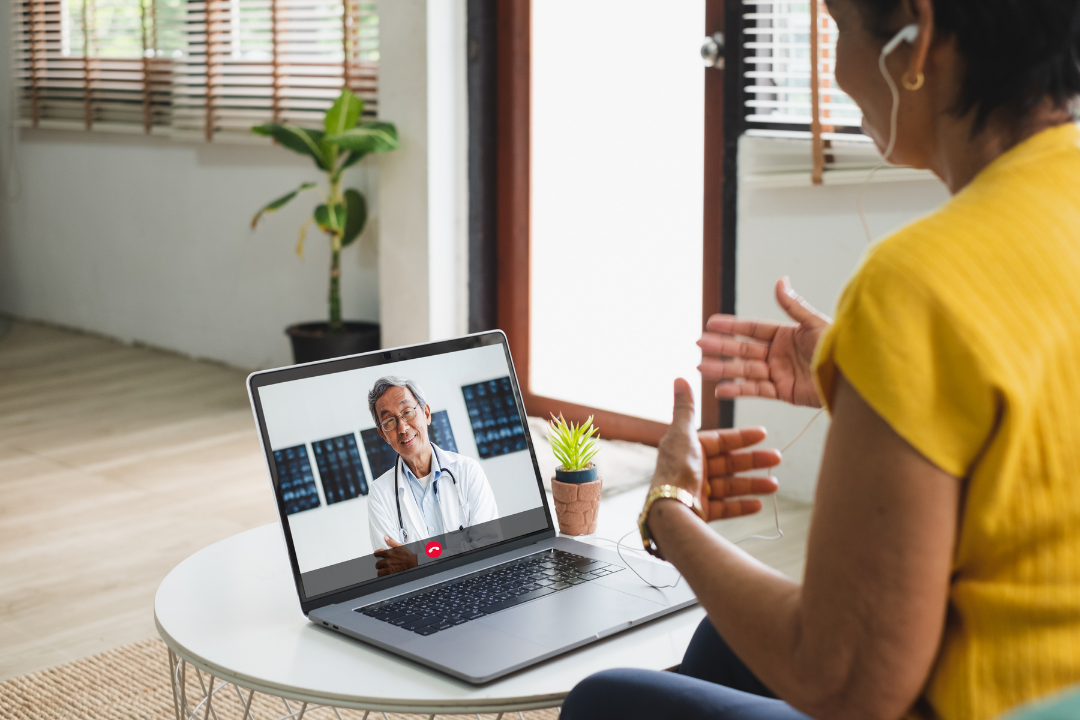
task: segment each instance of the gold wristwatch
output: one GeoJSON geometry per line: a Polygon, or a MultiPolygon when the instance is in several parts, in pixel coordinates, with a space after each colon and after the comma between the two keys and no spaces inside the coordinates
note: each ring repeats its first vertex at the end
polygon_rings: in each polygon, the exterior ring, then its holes
{"type": "Polygon", "coordinates": [[[647,521],[649,512],[654,502],[661,499],[671,499],[679,501],[691,509],[704,522],[706,518],[699,499],[686,490],[672,485],[664,485],[653,488],[648,494],[638,521],[639,530],[643,543],[644,549],[651,554],[662,559],[660,552],[648,529],[647,521]]]}

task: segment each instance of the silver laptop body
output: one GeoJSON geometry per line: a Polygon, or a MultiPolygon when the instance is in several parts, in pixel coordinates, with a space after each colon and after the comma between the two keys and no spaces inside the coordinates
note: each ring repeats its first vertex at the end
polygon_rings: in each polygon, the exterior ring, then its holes
{"type": "MultiPolygon", "coordinates": [[[[644,583],[614,552],[556,534],[505,335],[493,332],[254,373],[248,379],[249,394],[277,503],[302,610],[312,622],[475,684],[486,682],[697,603],[686,582],[661,590],[644,583]],[[496,519],[425,538],[399,537],[419,555],[415,567],[378,577],[368,526],[399,521],[372,498],[393,479],[398,498],[404,497],[397,454],[375,434],[364,391],[381,374],[418,378],[434,417],[428,431],[443,461],[454,458],[482,470],[500,509],[496,519]],[[425,546],[438,544],[438,559],[424,558],[425,546]]],[[[670,584],[674,570],[656,563],[635,559],[634,569],[655,585],[670,584]]],[[[443,475],[443,499],[451,491],[443,475]]]]}

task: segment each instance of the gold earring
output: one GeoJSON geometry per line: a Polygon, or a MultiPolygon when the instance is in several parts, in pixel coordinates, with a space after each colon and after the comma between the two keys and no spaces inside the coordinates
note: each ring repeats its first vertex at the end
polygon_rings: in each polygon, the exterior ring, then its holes
{"type": "Polygon", "coordinates": [[[923,73],[917,72],[914,80],[909,79],[910,72],[906,71],[902,77],[902,84],[907,90],[914,91],[918,90],[923,86],[925,79],[923,73]]]}

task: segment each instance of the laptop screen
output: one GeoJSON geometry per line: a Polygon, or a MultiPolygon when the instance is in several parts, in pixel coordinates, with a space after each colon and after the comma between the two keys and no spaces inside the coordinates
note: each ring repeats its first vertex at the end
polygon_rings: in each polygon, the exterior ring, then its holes
{"type": "Polygon", "coordinates": [[[405,573],[479,549],[548,529],[549,523],[510,364],[500,333],[464,339],[465,349],[454,349],[455,341],[262,374],[252,386],[283,523],[292,544],[304,596],[307,600],[405,573]],[[434,347],[445,351],[420,356],[434,347]]]}

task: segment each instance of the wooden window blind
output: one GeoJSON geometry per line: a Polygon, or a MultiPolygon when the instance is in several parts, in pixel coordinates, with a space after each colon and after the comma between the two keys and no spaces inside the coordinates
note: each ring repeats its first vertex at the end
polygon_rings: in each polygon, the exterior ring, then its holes
{"type": "Polygon", "coordinates": [[[742,0],[744,9],[743,33],[745,80],[744,87],[745,109],[744,119],[747,134],[768,137],[812,139],[811,126],[819,122],[824,140],[865,140],[860,130],[862,115],[855,103],[836,86],[833,74],[836,36],[836,26],[820,0],[797,2],[775,2],[763,0],[742,0]]]}
{"type": "Polygon", "coordinates": [[[32,127],[129,132],[215,139],[247,135],[252,125],[273,121],[320,127],[322,114],[345,85],[365,101],[365,117],[377,115],[378,19],[374,3],[357,0],[14,0],[15,67],[20,123],[32,127]]]}
{"type": "Polygon", "coordinates": [[[862,183],[872,176],[876,182],[931,179],[930,172],[889,166],[878,172],[882,159],[876,146],[861,130],[862,113],[852,100],[836,86],[834,72],[837,29],[822,0],[782,1],[770,0],[740,0],[737,15],[739,44],[737,62],[743,77],[740,100],[743,138],[740,142],[739,182],[761,188],[800,187],[808,184],[831,185],[862,183]]]}

